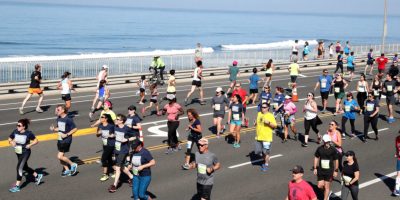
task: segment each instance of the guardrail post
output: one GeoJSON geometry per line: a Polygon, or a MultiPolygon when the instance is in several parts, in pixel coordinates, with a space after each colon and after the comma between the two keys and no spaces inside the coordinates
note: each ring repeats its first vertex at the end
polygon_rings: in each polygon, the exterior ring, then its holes
{"type": "Polygon", "coordinates": [[[29,63],[25,62],[25,76],[26,74],[25,79],[26,81],[29,80],[28,69],[28,64],[29,63]]]}

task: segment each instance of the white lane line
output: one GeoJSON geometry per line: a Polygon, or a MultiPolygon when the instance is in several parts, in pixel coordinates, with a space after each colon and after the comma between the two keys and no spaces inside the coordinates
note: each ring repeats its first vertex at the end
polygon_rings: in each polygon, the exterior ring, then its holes
{"type": "MultiPolygon", "coordinates": [[[[29,121],[33,122],[40,121],[52,120],[56,120],[57,117],[56,116],[54,117],[39,119],[35,119],[29,121]]],[[[16,124],[16,122],[8,122],[10,123],[6,123],[0,124],[0,126],[11,125],[16,124]]],[[[80,115],[78,115],[73,116],[76,117],[80,115]]]]}
{"type": "MultiPolygon", "coordinates": [[[[263,159],[260,159],[252,161],[239,164],[228,167],[230,169],[232,169],[247,165],[254,163],[256,163],[262,161],[263,161],[263,159]]],[[[281,154],[276,154],[278,155],[271,156],[270,159],[280,157],[284,156],[281,154]]]]}
{"type": "Polygon", "coordinates": [[[303,74],[299,74],[298,76],[303,77],[307,77],[307,76],[303,74]]]}
{"type": "MultiPolygon", "coordinates": [[[[382,176],[369,181],[363,183],[359,185],[359,189],[362,189],[363,188],[371,185],[385,180],[389,178],[397,175],[397,172],[392,172],[392,173],[385,175],[382,176]]],[[[334,193],[336,196],[340,196],[341,195],[341,191],[334,193]]]]}
{"type": "MultiPolygon", "coordinates": [[[[390,130],[388,129],[390,128],[381,128],[383,129],[378,129],[378,133],[382,131],[390,130]]],[[[362,133],[355,135],[359,137],[365,135],[362,133]]],[[[369,133],[368,131],[368,135],[374,133],[374,131],[370,131],[369,133]]]]}

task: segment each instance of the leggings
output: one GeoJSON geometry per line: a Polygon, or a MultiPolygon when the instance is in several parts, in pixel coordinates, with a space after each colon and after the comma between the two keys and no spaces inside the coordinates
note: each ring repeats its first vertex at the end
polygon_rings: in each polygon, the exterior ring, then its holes
{"type": "Polygon", "coordinates": [[[35,171],[31,168],[28,166],[27,160],[28,161],[31,154],[31,151],[27,150],[21,154],[17,154],[18,161],[17,168],[17,181],[21,181],[22,180],[23,172],[24,171],[28,172],[29,174],[33,174],[35,171]]]}
{"type": "Polygon", "coordinates": [[[173,147],[173,148],[177,146],[178,142],[177,133],[177,129],[179,126],[179,121],[169,121],[167,122],[168,132],[168,141],[167,139],[168,145],[169,147],[173,147]]]}
{"type": "Polygon", "coordinates": [[[371,118],[371,117],[364,115],[364,137],[366,138],[368,137],[368,133],[369,125],[371,124],[373,130],[376,136],[378,136],[378,128],[377,130],[378,117],[377,115],[371,118]]]}
{"type": "Polygon", "coordinates": [[[357,102],[359,105],[362,111],[363,109],[364,111],[364,102],[366,101],[367,97],[367,93],[365,92],[358,92],[357,95],[357,102]]]}
{"type": "Polygon", "coordinates": [[[355,133],[355,127],[354,122],[355,124],[355,119],[349,119],[345,117],[342,117],[342,122],[341,120],[342,125],[342,129],[343,133],[347,133],[346,130],[346,126],[345,126],[348,120],[350,121],[351,127],[351,133],[355,133]]]}
{"type": "Polygon", "coordinates": [[[336,73],[340,68],[342,74],[343,72],[343,63],[342,62],[338,62],[336,66],[335,72],[333,73],[336,73]]]}
{"type": "Polygon", "coordinates": [[[310,120],[304,119],[305,135],[309,135],[310,127],[312,128],[314,132],[318,134],[319,132],[319,130],[317,128],[317,117],[314,118],[310,120]]]}
{"type": "Polygon", "coordinates": [[[102,167],[105,167],[112,166],[113,161],[112,157],[114,150],[115,147],[113,146],[103,146],[103,151],[101,159],[102,165],[102,167]]]}
{"type": "Polygon", "coordinates": [[[350,192],[353,200],[358,200],[358,196],[359,186],[357,185],[352,185],[348,186],[342,185],[341,194],[341,199],[343,200],[347,200],[347,198],[349,194],[350,192]]]}

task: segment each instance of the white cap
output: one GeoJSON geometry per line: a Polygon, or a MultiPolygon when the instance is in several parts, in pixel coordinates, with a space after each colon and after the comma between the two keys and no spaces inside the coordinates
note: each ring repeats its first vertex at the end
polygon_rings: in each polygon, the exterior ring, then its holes
{"type": "Polygon", "coordinates": [[[287,96],[286,94],[285,99],[291,99],[292,97],[288,95],[287,96]]]}
{"type": "Polygon", "coordinates": [[[106,65],[103,65],[102,68],[106,69],[110,68],[106,65]]]}
{"type": "Polygon", "coordinates": [[[220,87],[219,86],[216,90],[216,92],[220,92],[224,90],[220,87]]]}
{"type": "Polygon", "coordinates": [[[323,135],[322,141],[323,140],[325,142],[331,142],[332,141],[330,136],[327,134],[323,135]]]}

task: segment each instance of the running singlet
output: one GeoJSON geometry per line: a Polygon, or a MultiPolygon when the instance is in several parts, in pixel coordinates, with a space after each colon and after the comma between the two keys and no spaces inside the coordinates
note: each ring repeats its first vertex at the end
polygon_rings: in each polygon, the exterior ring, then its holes
{"type": "Polygon", "coordinates": [[[62,80],[61,83],[62,89],[61,94],[70,94],[71,92],[68,82],[69,80],[70,79],[66,78],[62,80]]]}
{"type": "Polygon", "coordinates": [[[99,89],[99,98],[104,98],[105,96],[105,86],[100,88],[99,89]]]}
{"type": "Polygon", "coordinates": [[[200,67],[196,67],[193,74],[193,80],[196,81],[201,81],[201,79],[198,75],[198,71],[200,70],[200,67]]]}

